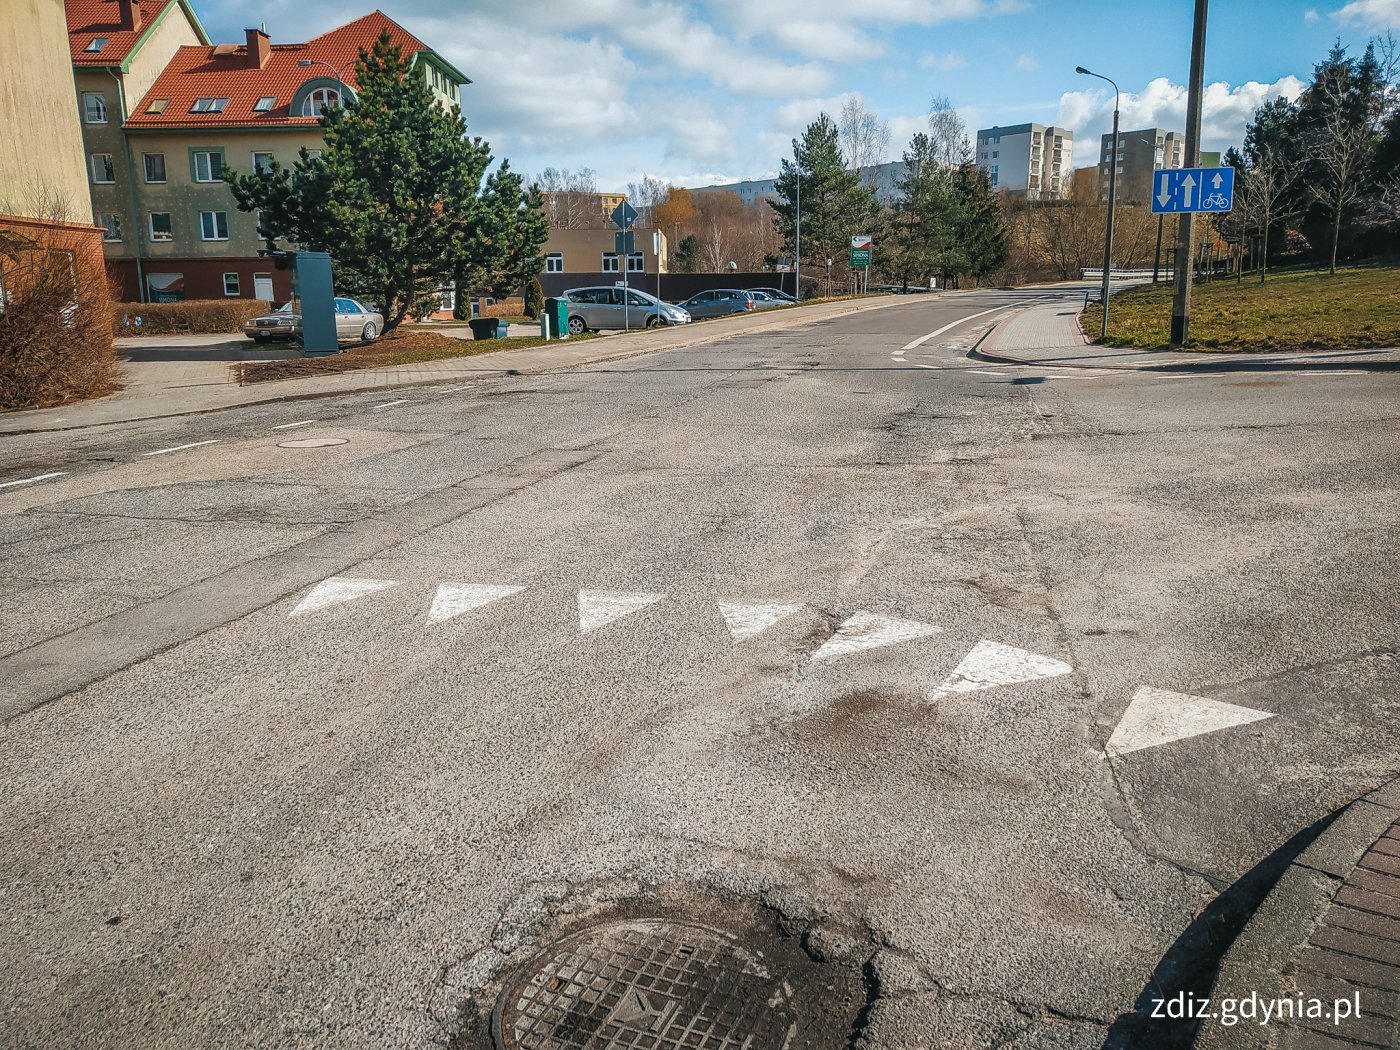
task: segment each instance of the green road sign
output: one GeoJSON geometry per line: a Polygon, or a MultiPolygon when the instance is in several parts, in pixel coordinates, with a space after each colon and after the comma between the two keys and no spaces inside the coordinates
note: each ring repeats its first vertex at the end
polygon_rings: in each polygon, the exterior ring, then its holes
{"type": "Polygon", "coordinates": [[[853,268],[858,267],[866,267],[870,265],[872,248],[872,237],[868,235],[858,235],[851,238],[851,249],[850,264],[853,268]]]}

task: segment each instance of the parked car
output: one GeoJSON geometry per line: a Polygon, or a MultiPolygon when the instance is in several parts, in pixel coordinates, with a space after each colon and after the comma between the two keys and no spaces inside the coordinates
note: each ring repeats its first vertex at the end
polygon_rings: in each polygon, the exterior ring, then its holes
{"type": "Polygon", "coordinates": [[[568,302],[568,328],[571,335],[593,330],[632,328],[636,329],[689,323],[692,319],[690,313],[681,307],[665,303],[653,296],[635,289],[605,286],[570,289],[561,296],[568,302]]]}
{"type": "MultiPolygon", "coordinates": [[[[337,341],[346,342],[358,340],[372,343],[383,330],[383,316],[353,299],[337,297],[334,301],[337,341]]],[[[292,340],[301,338],[302,318],[293,300],[269,313],[252,318],[244,323],[244,334],[255,342],[262,343],[275,339],[292,340]]]]}
{"type": "Polygon", "coordinates": [[[764,293],[772,298],[788,304],[795,303],[800,301],[796,296],[776,288],[765,287],[752,290],[764,293]]]}
{"type": "Polygon", "coordinates": [[[680,305],[696,319],[711,318],[774,307],[782,304],[775,300],[748,290],[734,289],[714,289],[698,293],[680,305]]]}

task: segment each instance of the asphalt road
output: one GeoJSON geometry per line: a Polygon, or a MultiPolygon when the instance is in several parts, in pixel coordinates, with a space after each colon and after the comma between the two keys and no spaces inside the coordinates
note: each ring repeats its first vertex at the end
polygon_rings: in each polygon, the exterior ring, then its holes
{"type": "Polygon", "coordinates": [[[992,292],[935,300],[572,371],[19,438],[0,443],[0,483],[54,471],[64,476],[0,490],[0,921],[0,1044],[7,1047],[480,1046],[480,1005],[551,936],[612,913],[688,915],[747,937],[794,933],[821,965],[859,977],[851,1018],[870,1046],[1168,1046],[1186,1036],[1146,1019],[1153,990],[1200,985],[1229,932],[1242,877],[1335,809],[1400,771],[1399,376],[1057,374],[975,363],[957,346],[994,314],[902,349],[952,322],[1026,298],[992,292]]]}

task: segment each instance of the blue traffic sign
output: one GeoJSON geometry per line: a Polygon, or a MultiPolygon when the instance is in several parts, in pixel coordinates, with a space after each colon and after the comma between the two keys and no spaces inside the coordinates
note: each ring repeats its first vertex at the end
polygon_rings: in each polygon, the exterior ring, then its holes
{"type": "Polygon", "coordinates": [[[1155,171],[1151,211],[1158,214],[1206,212],[1228,212],[1232,210],[1235,169],[1229,166],[1215,168],[1166,169],[1155,171]]]}

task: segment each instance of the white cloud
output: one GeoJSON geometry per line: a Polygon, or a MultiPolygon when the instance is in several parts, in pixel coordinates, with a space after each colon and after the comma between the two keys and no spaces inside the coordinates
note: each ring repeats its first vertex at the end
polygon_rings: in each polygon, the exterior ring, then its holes
{"type": "Polygon", "coordinates": [[[1016,65],[1018,69],[1028,72],[1033,72],[1039,69],[1040,65],[1038,61],[1034,55],[1029,53],[1023,53],[1016,59],[1016,65]]]}
{"type": "Polygon", "coordinates": [[[918,66],[923,69],[941,72],[948,72],[968,67],[968,63],[965,57],[958,51],[950,51],[938,54],[932,53],[923,55],[918,61],[918,66]]]}
{"type": "Polygon", "coordinates": [[[1320,21],[1320,14],[1314,9],[1307,9],[1304,13],[1303,18],[1304,22],[1311,24],[1320,21]]]}
{"type": "Polygon", "coordinates": [[[1400,0],[1352,0],[1333,13],[1333,18],[1345,24],[1357,26],[1368,29],[1380,30],[1400,28],[1400,0]]]}
{"type": "MultiPolygon", "coordinates": [[[[1302,81],[1290,74],[1271,84],[1249,82],[1233,87],[1223,82],[1212,83],[1206,87],[1202,105],[1202,148],[1210,151],[1241,143],[1245,127],[1259,106],[1277,97],[1297,98],[1305,86],[1302,81]]],[[[1180,131],[1185,128],[1187,89],[1164,78],[1156,78],[1139,93],[1124,93],[1122,97],[1120,127],[1125,131],[1154,127],[1180,131]]],[[[1114,98],[1111,93],[1089,90],[1064,93],[1061,97],[1056,122],[1074,130],[1079,160],[1097,157],[1099,136],[1111,133],[1111,118],[1114,98]]]]}

